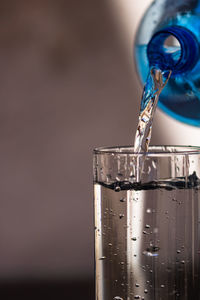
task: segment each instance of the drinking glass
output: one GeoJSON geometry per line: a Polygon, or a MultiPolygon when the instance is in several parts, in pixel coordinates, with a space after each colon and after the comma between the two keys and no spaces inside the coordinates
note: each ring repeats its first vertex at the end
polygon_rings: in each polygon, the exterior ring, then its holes
{"type": "Polygon", "coordinates": [[[180,146],[151,146],[148,153],[135,153],[132,147],[122,147],[100,148],[94,150],[94,179],[95,235],[96,287],[96,300],[132,300],[137,299],[144,300],[183,300],[200,299],[200,183],[200,147],[180,146]]]}

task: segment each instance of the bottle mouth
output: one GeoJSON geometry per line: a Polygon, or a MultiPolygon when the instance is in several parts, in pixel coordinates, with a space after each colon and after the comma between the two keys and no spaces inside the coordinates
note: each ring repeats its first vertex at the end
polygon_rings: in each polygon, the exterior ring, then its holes
{"type": "Polygon", "coordinates": [[[155,33],[151,39],[148,45],[147,50],[147,54],[150,66],[157,67],[163,70],[171,70],[173,75],[184,73],[192,69],[196,63],[198,59],[199,53],[199,46],[197,41],[195,37],[192,32],[180,26],[171,26],[163,29],[155,33]]]}

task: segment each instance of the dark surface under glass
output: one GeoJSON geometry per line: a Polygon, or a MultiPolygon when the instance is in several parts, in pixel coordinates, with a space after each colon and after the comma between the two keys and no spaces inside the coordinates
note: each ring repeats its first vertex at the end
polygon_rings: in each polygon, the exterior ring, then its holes
{"type": "Polygon", "coordinates": [[[0,281],[0,294],[2,300],[9,300],[13,299],[18,300],[18,299],[23,300],[41,300],[39,299],[47,300],[45,299],[52,300],[62,300],[67,299],[80,300],[90,300],[94,299],[94,282],[93,278],[88,278],[84,279],[69,279],[63,280],[65,279],[59,280],[18,280],[0,281]]]}

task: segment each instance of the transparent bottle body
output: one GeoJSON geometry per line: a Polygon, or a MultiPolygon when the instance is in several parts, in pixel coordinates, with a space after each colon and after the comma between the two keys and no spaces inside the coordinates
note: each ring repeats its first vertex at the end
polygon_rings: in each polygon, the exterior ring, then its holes
{"type": "Polygon", "coordinates": [[[95,162],[94,198],[95,202],[95,232],[96,266],[96,299],[101,300],[114,299],[118,300],[133,299],[159,300],[174,299],[188,300],[193,298],[200,299],[199,281],[200,277],[200,201],[199,176],[198,172],[200,154],[169,154],[162,157],[152,156],[145,159],[143,170],[140,183],[136,182],[137,160],[135,155],[127,154],[125,156],[121,154],[114,160],[110,157],[97,154],[95,162]],[[99,167],[101,171],[96,172],[99,167]]]}

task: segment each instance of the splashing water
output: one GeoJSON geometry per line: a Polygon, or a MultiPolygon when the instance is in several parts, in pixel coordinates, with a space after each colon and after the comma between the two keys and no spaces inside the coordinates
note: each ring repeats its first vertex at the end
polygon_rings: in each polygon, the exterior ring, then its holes
{"type": "Polygon", "coordinates": [[[143,152],[147,152],[151,137],[153,119],[156,108],[158,102],[159,96],[163,89],[166,85],[171,75],[172,71],[168,70],[163,71],[154,67],[153,66],[150,70],[144,89],[142,98],[138,125],[135,137],[134,148],[134,152],[138,153],[143,152]]]}

